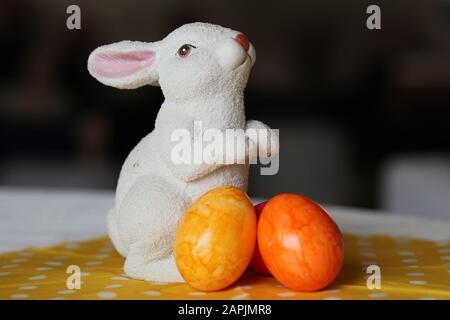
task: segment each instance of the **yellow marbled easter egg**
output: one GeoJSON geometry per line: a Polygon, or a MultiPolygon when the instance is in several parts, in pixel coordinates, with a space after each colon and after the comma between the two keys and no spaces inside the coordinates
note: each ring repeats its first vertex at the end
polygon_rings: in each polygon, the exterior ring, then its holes
{"type": "Polygon", "coordinates": [[[256,240],[256,216],[254,208],[248,196],[241,189],[231,186],[224,186],[213,189],[199,197],[185,213],[181,220],[176,235],[174,252],[177,266],[179,271],[186,282],[197,290],[206,291],[216,291],[227,287],[236,281],[244,273],[252,258],[256,240]]]}

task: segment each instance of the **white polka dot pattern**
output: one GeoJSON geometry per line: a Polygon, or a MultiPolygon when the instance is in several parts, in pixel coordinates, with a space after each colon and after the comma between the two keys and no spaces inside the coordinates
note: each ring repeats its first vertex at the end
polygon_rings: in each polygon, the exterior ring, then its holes
{"type": "Polygon", "coordinates": [[[331,300],[354,299],[408,299],[431,300],[450,299],[450,244],[406,238],[396,239],[384,236],[357,236],[345,234],[346,259],[340,276],[329,286],[317,292],[304,293],[291,290],[270,277],[264,277],[248,272],[235,284],[224,290],[216,292],[200,292],[183,283],[151,282],[132,279],[123,273],[123,258],[114,250],[107,238],[83,242],[62,244],[53,248],[36,250],[32,249],[0,255],[0,299],[13,299],[17,300],[32,299],[64,300],[81,299],[231,299],[236,300],[259,299],[318,299],[331,300]],[[81,270],[81,289],[66,288],[67,276],[66,270],[69,265],[78,265],[81,270]],[[381,271],[381,289],[367,289],[366,282],[370,275],[366,268],[371,265],[378,265],[381,271]]]}

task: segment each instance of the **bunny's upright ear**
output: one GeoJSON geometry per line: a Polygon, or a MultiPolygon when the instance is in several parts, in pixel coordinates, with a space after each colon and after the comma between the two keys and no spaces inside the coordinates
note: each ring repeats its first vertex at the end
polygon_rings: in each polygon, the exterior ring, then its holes
{"type": "Polygon", "coordinates": [[[141,42],[122,41],[104,46],[98,48],[91,53],[88,60],[88,69],[91,75],[103,84],[122,89],[132,89],[140,87],[144,85],[158,85],[158,76],[156,68],[158,57],[157,49],[160,42],[149,43],[141,42]]]}

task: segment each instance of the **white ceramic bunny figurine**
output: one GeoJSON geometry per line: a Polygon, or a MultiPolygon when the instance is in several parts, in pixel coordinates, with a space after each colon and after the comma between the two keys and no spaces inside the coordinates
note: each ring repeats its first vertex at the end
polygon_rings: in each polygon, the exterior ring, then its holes
{"type": "Polygon", "coordinates": [[[201,121],[203,129],[214,128],[221,130],[230,129],[269,128],[257,121],[246,121],[243,98],[243,92],[256,57],[255,49],[242,33],[223,27],[205,23],[191,23],[178,28],[161,41],[151,43],[124,41],[100,47],[91,53],[88,62],[88,68],[91,75],[104,84],[118,88],[131,89],[146,85],[159,85],[162,89],[165,99],[157,116],[154,130],[140,141],[128,156],[121,170],[116,192],[115,206],[108,214],[108,233],[118,252],[126,258],[124,269],[126,274],[137,279],[168,282],[183,281],[177,269],[173,256],[172,248],[178,222],[186,209],[198,196],[215,187],[231,184],[246,191],[248,176],[248,164],[174,164],[170,156],[174,145],[170,135],[177,129],[184,128],[193,133],[195,121],[201,121]]]}

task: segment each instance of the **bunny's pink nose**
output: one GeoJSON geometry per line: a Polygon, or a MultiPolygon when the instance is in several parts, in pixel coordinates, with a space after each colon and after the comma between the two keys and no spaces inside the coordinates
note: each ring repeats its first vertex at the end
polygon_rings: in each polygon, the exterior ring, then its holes
{"type": "Polygon", "coordinates": [[[249,43],[247,37],[243,34],[238,34],[234,39],[243,47],[246,52],[248,51],[249,47],[249,43]]]}

